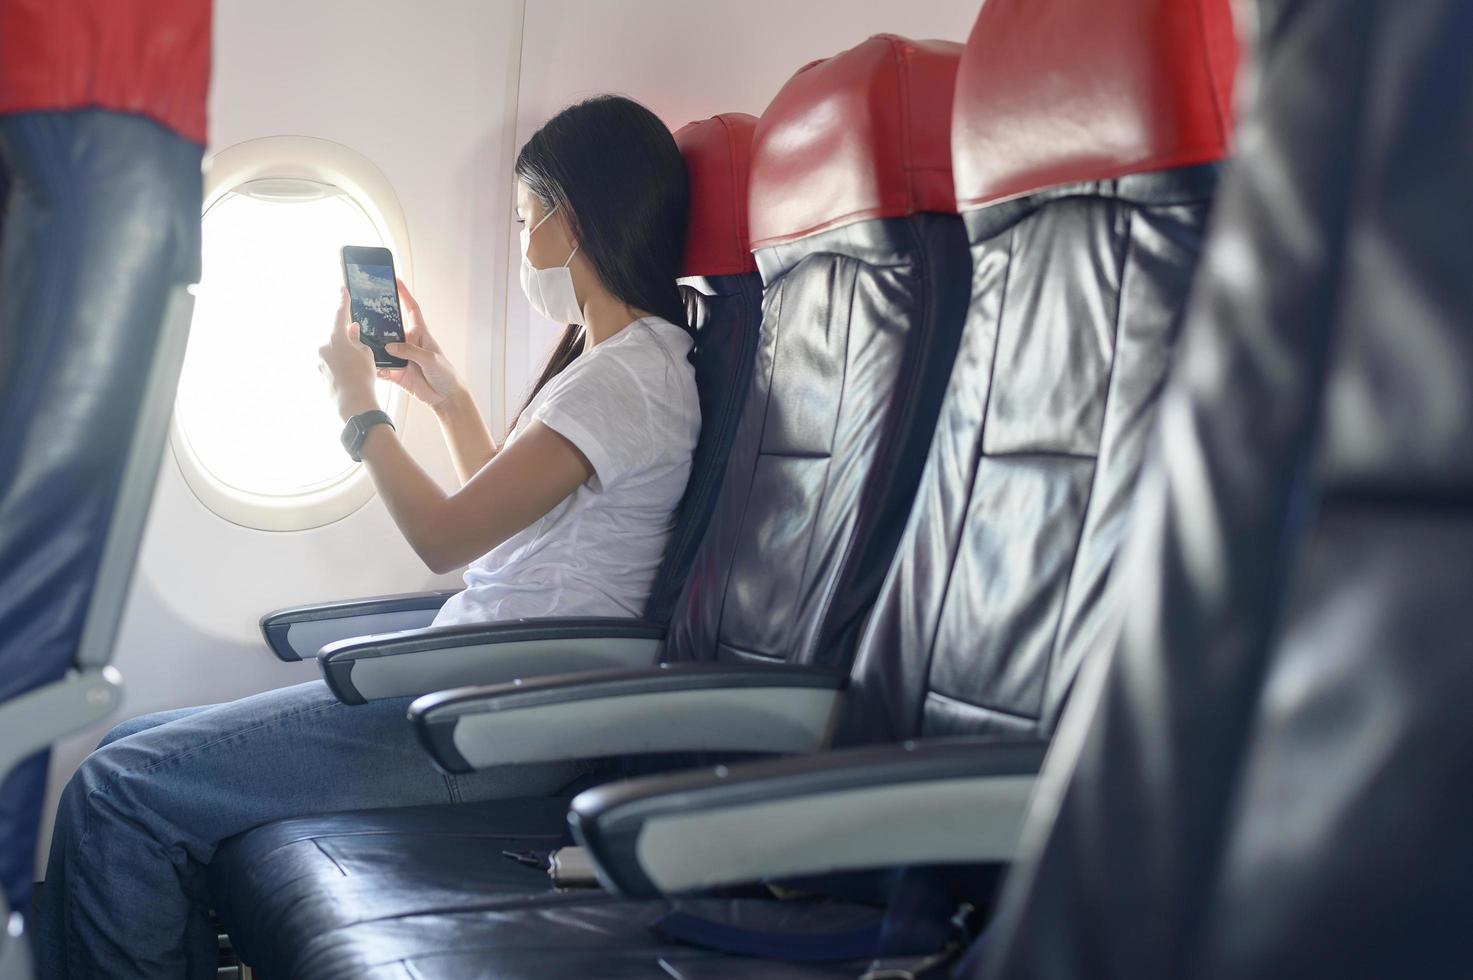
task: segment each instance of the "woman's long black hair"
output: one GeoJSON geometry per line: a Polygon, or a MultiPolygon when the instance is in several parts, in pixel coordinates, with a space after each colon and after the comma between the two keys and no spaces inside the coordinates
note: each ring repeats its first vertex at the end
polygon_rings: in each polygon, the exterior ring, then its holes
{"type": "MultiPolygon", "coordinates": [[[[686,309],[676,283],[685,243],[688,214],[687,174],[681,154],[669,130],[649,109],[625,97],[604,95],[569,106],[550,119],[521,147],[514,172],[542,202],[547,213],[557,206],[570,224],[582,254],[587,255],[604,286],[622,301],[688,329],[686,309]]],[[[577,357],[582,346],[577,325],[569,325],[557,342],[522,411],[538,392],[577,357]]]]}

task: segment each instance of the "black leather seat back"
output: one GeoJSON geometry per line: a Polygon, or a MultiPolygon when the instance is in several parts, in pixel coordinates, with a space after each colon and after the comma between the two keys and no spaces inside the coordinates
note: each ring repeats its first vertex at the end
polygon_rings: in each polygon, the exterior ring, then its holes
{"type": "MultiPolygon", "coordinates": [[[[6,388],[7,369],[13,354],[15,325],[0,319],[0,399],[3,399],[6,388]]],[[[3,157],[0,157],[0,255],[4,252],[4,237],[5,221],[11,182],[8,168],[3,157]]],[[[0,276],[0,289],[3,289],[3,276],[0,276]]],[[[0,304],[3,304],[3,297],[0,297],[0,304]]]]}
{"type": "Polygon", "coordinates": [[[645,620],[667,622],[684,586],[722,484],[742,406],[748,394],[761,319],[761,283],[749,244],[747,205],[751,145],[757,119],[744,113],[727,113],[684,126],[674,135],[685,160],[690,182],[690,217],[681,281],[689,320],[697,338],[691,354],[703,422],[693,457],[688,483],[644,612],[645,620]]]}
{"type": "Polygon", "coordinates": [[[754,376],[715,512],[671,628],[667,658],[847,663],[910,506],[965,310],[968,265],[963,228],[953,211],[949,153],[950,103],[960,46],[880,36],[802,70],[778,94],[759,122],[752,162],[751,229],[765,288],[763,324],[754,376]]]}
{"type": "Polygon", "coordinates": [[[118,702],[117,676],[106,670],[156,475],[187,333],[190,299],[184,286],[198,280],[203,128],[209,61],[209,3],[187,2],[144,16],[136,4],[83,5],[59,2],[0,7],[0,34],[6,39],[0,65],[0,158],[10,180],[0,241],[0,506],[0,878],[5,906],[24,909],[34,873],[35,839],[44,791],[48,742],[103,716],[118,702]],[[47,697],[49,710],[25,717],[18,706],[24,696],[47,697]]]}
{"type": "Polygon", "coordinates": [[[979,733],[1031,737],[1049,734],[1084,658],[1105,645],[1114,621],[1106,585],[1129,514],[1140,463],[1200,251],[1227,131],[1216,61],[1233,44],[1227,0],[1202,3],[1215,34],[1180,31],[1180,8],[1163,0],[1143,0],[1082,16],[1079,3],[987,4],[978,19],[959,74],[953,131],[958,201],[962,202],[974,266],[970,312],[914,512],[862,646],[845,735],[859,741],[979,733]],[[1112,18],[1124,28],[1093,30],[1092,21],[1112,18]]]}
{"type": "MultiPolygon", "coordinates": [[[[89,109],[0,118],[0,150],[15,164],[15,185],[0,265],[0,333],[15,339],[0,407],[0,702],[59,680],[74,668],[99,671],[108,661],[155,477],[188,327],[188,298],[182,287],[198,278],[201,147],[137,116],[89,109]],[[174,343],[162,356],[166,327],[174,343]]],[[[0,828],[20,889],[30,887],[35,829],[46,771],[44,754],[0,780],[0,828]]]]}
{"type": "Polygon", "coordinates": [[[1467,56],[1473,10],[1464,0],[1430,0],[1412,5],[1294,0],[1264,27],[1257,99],[1223,190],[1200,285],[1161,413],[1160,452],[1142,495],[1123,573],[1132,603],[1109,669],[1083,683],[1067,714],[1028,837],[1031,844],[990,940],[994,977],[1473,977],[1467,926],[1473,900],[1473,464],[1473,245],[1465,208],[1473,196],[1473,65],[1467,56]]]}

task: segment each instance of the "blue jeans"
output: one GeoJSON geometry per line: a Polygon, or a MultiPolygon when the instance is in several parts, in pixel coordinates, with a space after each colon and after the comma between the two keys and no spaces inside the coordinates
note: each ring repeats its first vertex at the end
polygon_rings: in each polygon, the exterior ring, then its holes
{"type": "Polygon", "coordinates": [[[444,775],[433,767],[406,720],[407,697],[348,707],[338,702],[320,680],[223,704],[173,710],[138,718],[115,727],[68,782],[59,804],[36,935],[41,978],[215,978],[218,945],[210,927],[204,870],[220,841],[266,822],[309,813],[551,794],[577,777],[584,767],[560,764],[500,767],[465,776],[444,775]]]}

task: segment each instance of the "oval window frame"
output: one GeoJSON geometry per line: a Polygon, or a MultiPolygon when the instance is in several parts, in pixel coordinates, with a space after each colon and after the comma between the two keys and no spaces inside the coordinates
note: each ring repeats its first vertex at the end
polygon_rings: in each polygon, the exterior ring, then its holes
{"type": "MultiPolygon", "coordinates": [[[[251,181],[278,180],[307,181],[334,186],[363,211],[394,256],[396,273],[413,289],[413,263],[408,228],[398,196],[382,171],[364,156],[342,144],[321,138],[298,136],[270,136],[237,143],[210,156],[206,161],[201,221],[218,201],[251,181]]],[[[206,509],[230,523],[256,530],[276,532],[302,531],[333,524],[354,514],[377,494],[365,466],[353,463],[340,477],[294,494],[268,494],[241,489],[219,480],[197,456],[180,422],[177,402],[171,416],[169,435],[170,451],[189,490],[206,509]]],[[[385,409],[402,432],[408,399],[397,389],[385,409]]]]}

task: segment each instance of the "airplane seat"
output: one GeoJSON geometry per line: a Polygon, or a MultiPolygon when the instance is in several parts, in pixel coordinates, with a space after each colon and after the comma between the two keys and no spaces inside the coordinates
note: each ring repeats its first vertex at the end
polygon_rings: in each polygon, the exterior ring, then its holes
{"type": "Polygon", "coordinates": [[[751,242],[764,282],[764,328],[753,400],[737,436],[728,479],[667,639],[666,661],[816,664],[846,668],[913,498],[964,315],[968,269],[950,181],[950,103],[961,45],[879,35],[834,57],[807,64],[786,83],[761,115],[752,151],[751,242]]]}
{"type": "MultiPolygon", "coordinates": [[[[0,319],[0,399],[3,399],[6,386],[7,371],[10,359],[8,352],[12,350],[14,345],[11,335],[8,331],[15,326],[0,319]]],[[[0,155],[0,252],[3,252],[3,243],[10,186],[11,181],[9,170],[4,158],[0,155]]]]}
{"type": "MultiPolygon", "coordinates": [[[[603,785],[575,798],[571,821],[605,883],[625,896],[651,898],[787,876],[901,866],[1005,864],[1012,858],[1036,772],[1078,674],[1105,652],[1130,597],[1112,575],[1209,226],[1219,169],[1232,146],[1230,99],[1238,47],[1228,0],[1130,0],[1105,7],[1072,0],[989,1],[978,16],[958,73],[952,132],[955,185],[973,257],[972,302],[914,508],[860,643],[831,753],[603,785]],[[748,838],[732,832],[742,820],[765,830],[748,838]]],[[[627,914],[660,925],[643,949],[651,961],[680,949],[658,903],[626,903],[627,914]]],[[[684,899],[680,929],[689,963],[700,946],[735,950],[742,941],[690,926],[694,902],[684,899]]],[[[950,880],[949,916],[960,900],[987,909],[993,881],[984,875],[950,880]]],[[[788,902],[789,930],[812,929],[788,902]]],[[[550,925],[528,945],[569,931],[550,925]]],[[[508,965],[526,952],[518,946],[505,952],[508,965]]],[[[743,975],[770,975],[753,965],[743,975]]]]}
{"type": "Polygon", "coordinates": [[[24,976],[20,912],[26,906],[34,875],[34,852],[50,742],[111,714],[120,699],[120,677],[107,665],[161,455],[192,307],[186,286],[199,278],[201,171],[212,10],[206,0],[180,0],[162,5],[135,0],[102,5],[64,0],[20,0],[0,7],[0,157],[9,182],[0,247],[0,363],[0,713],[0,921],[0,975],[24,976]]]}
{"type": "Polygon", "coordinates": [[[1065,0],[990,0],[978,14],[958,76],[953,135],[956,189],[973,256],[973,300],[958,362],[991,364],[990,371],[956,372],[907,543],[871,625],[871,641],[851,687],[849,728],[855,742],[987,733],[1014,738],[1048,738],[1083,662],[1107,642],[1121,604],[1108,594],[1111,569],[1129,519],[1139,469],[1205,237],[1220,163],[1230,152],[1236,37],[1229,0],[1130,0],[1104,5],[1065,0]]]}
{"type": "Polygon", "coordinates": [[[686,250],[680,281],[690,323],[697,336],[693,355],[703,428],[692,458],[690,479],[677,511],[675,525],[643,616],[653,622],[669,621],[714,508],[750,382],[761,317],[762,286],[750,248],[745,198],[749,180],[751,145],[758,119],[746,113],[725,113],[681,127],[674,135],[687,165],[692,188],[686,250]]]}
{"type": "Polygon", "coordinates": [[[1254,104],[1223,186],[1202,276],[1161,413],[1159,444],[1122,571],[1134,602],[1108,668],[1084,681],[1066,716],[1029,833],[1029,845],[1003,898],[1005,908],[970,977],[1473,977],[1467,925],[1473,905],[1473,723],[1473,283],[1468,223],[1447,204],[1473,199],[1473,67],[1467,57],[1473,8],[1460,0],[1403,4],[1291,0],[1265,26],[1254,104]]]}
{"type": "MultiPolygon", "coordinates": [[[[761,879],[896,865],[995,862],[1009,859],[1053,716],[1042,703],[1050,683],[1068,689],[1062,671],[1102,644],[1112,596],[1103,589],[1201,244],[1227,128],[1205,65],[1233,44],[1231,32],[1168,54],[1176,9],[1160,0],[1142,0],[1092,60],[1055,47],[1051,25],[992,26],[984,6],[962,70],[1007,47],[1023,78],[958,78],[952,139],[972,244],[971,304],[917,493],[893,562],[867,572],[883,582],[842,702],[848,723],[835,742],[859,748],[604,785],[575,799],[572,818],[607,887],[628,897],[671,895],[677,901],[614,901],[606,893],[555,894],[541,873],[541,895],[479,871],[456,881],[445,862],[366,848],[314,819],[278,834],[274,847],[311,840],[356,867],[359,883],[314,884],[313,903],[357,906],[355,920],[305,942],[314,970],[393,961],[426,976],[630,975],[855,975],[854,965],[807,969],[752,959],[721,962],[699,943],[675,941],[669,912],[707,924],[706,942],[785,944],[789,953],[839,950],[877,922],[850,902],[776,902],[750,897],[695,897],[689,893],[761,879]],[[1078,136],[1036,156],[1000,190],[968,162],[976,133],[985,133],[1004,160],[1032,149],[1030,135],[1058,129],[1078,136]],[[1054,86],[1059,99],[1012,104],[999,88],[1026,94],[1030,78],[1054,86]],[[1128,120],[1143,137],[1123,149],[1105,120],[1128,120]],[[1215,145],[1198,142],[1187,120],[1218,118],[1215,145]],[[1083,126],[1059,112],[1076,96],[1090,104],[1083,126]],[[1140,80],[1143,53],[1170,67],[1163,77],[1140,80]],[[1011,703],[1020,685],[1035,696],[1025,706],[1011,703]],[[867,749],[866,743],[901,739],[915,742],[867,749]]],[[[466,847],[461,862],[493,867],[495,847],[536,848],[522,805],[491,803],[476,823],[491,840],[466,847]]],[[[423,729],[457,730],[462,695],[423,699],[412,709],[423,729]]],[[[452,737],[425,738],[443,765],[485,737],[487,761],[498,744],[467,725],[452,737]]],[[[479,697],[503,716],[539,715],[521,692],[494,688],[479,697]]],[[[1054,14],[1089,17],[1084,4],[1054,4],[1054,14]]],[[[385,833],[382,815],[363,814],[361,829],[385,833]]],[[[530,695],[548,699],[560,692],[534,682],[530,695]]],[[[293,904],[308,893],[295,880],[286,886],[293,904]]],[[[651,700],[652,725],[665,724],[660,702],[651,700]]]]}
{"type": "MultiPolygon", "coordinates": [[[[651,721],[659,738],[711,740],[691,748],[720,751],[725,737],[745,737],[749,729],[729,730],[701,703],[798,700],[831,703],[914,494],[965,312],[969,264],[962,225],[953,212],[950,170],[950,102],[961,45],[881,36],[804,69],[780,92],[759,122],[752,150],[750,224],[764,285],[764,315],[753,380],[716,508],[667,641],[667,657],[707,662],[641,671],[626,692],[638,698],[667,682],[692,701],[675,712],[637,711],[624,722],[641,747],[651,721]],[[770,691],[775,673],[792,687],[770,691]]],[[[566,799],[315,816],[268,825],[224,843],[210,866],[212,896],[242,958],[272,975],[350,975],[383,950],[433,894],[461,894],[466,909],[506,903],[517,896],[558,903],[545,872],[515,864],[500,853],[521,843],[545,851],[566,840],[566,799]],[[364,873],[345,877],[321,863],[324,850],[364,873]],[[388,837],[397,845],[360,856],[359,846],[388,837]],[[445,829],[470,820],[480,829],[474,836],[445,829]]],[[[531,741],[582,757],[620,753],[621,726],[605,725],[593,739],[538,720],[531,741]]],[[[449,915],[414,941],[453,949],[458,920],[449,915]]],[[[821,736],[824,725],[773,726],[774,746],[821,736]]],[[[467,729],[483,729],[497,718],[469,703],[454,710],[467,729]]],[[[441,745],[469,744],[447,731],[441,745]]]]}

